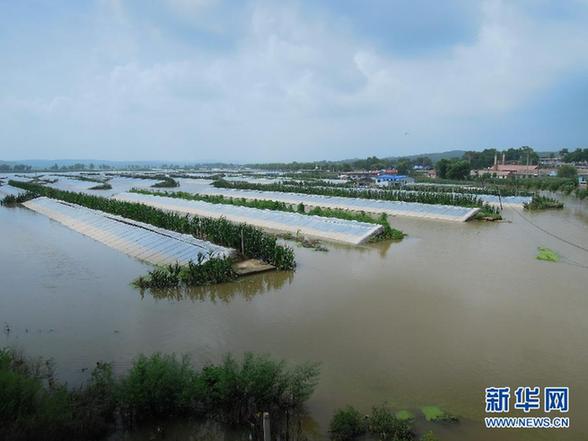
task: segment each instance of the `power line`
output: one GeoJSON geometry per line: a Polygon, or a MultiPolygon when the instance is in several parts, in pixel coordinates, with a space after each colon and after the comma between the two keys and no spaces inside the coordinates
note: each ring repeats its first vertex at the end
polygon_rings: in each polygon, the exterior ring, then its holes
{"type": "Polygon", "coordinates": [[[559,240],[565,243],[581,250],[588,253],[588,249],[582,246],[572,242],[556,234],[549,231],[538,225],[525,216],[517,210],[513,209],[519,216],[533,226],[546,234],[559,240]]]}

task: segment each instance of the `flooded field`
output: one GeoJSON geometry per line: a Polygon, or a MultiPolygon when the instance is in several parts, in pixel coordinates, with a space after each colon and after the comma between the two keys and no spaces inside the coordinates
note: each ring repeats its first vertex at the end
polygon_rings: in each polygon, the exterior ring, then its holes
{"type": "MultiPolygon", "coordinates": [[[[401,242],[355,247],[328,244],[328,254],[296,247],[298,267],[296,273],[279,272],[247,277],[236,282],[168,297],[138,292],[129,283],[151,267],[24,208],[0,208],[0,225],[3,233],[0,260],[2,291],[0,298],[0,346],[14,345],[35,356],[54,357],[59,378],[73,385],[83,380],[98,360],[112,361],[118,373],[124,371],[138,353],[166,352],[189,353],[197,364],[220,360],[224,353],[263,352],[295,362],[310,360],[322,362],[320,384],[308,404],[308,436],[319,439],[324,437],[334,409],[351,403],[364,412],[386,400],[392,407],[414,409],[433,403],[462,418],[458,425],[428,425],[418,420],[417,429],[432,428],[442,440],[569,440],[588,439],[588,423],[583,416],[588,410],[588,353],[585,348],[588,324],[588,202],[569,202],[564,210],[535,214],[509,208],[504,211],[505,223],[454,223],[402,218],[391,219],[393,225],[410,235],[401,242]],[[497,386],[570,386],[570,429],[566,431],[492,431],[481,428],[484,415],[484,387],[497,386]],[[535,260],[538,246],[547,246],[562,255],[558,264],[535,260]]],[[[167,439],[188,438],[194,427],[182,423],[170,427],[167,439]]],[[[139,431],[132,439],[149,439],[139,431]]]]}

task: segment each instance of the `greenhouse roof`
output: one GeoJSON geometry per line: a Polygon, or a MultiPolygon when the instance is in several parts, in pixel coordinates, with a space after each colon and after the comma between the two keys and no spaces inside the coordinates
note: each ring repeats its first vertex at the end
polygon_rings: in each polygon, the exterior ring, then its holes
{"type": "Polygon", "coordinates": [[[296,213],[253,208],[224,204],[216,204],[200,201],[195,201],[169,197],[131,193],[123,193],[113,197],[118,200],[141,203],[168,211],[215,218],[223,217],[233,223],[245,223],[265,229],[296,234],[300,233],[305,236],[353,244],[359,244],[365,241],[382,230],[382,225],[342,219],[308,215],[296,213]]]}
{"type": "Polygon", "coordinates": [[[215,245],[209,242],[197,239],[191,236],[155,227],[151,225],[139,222],[72,204],[44,197],[40,197],[29,201],[22,204],[30,209],[46,216],[78,232],[129,255],[154,264],[163,264],[176,263],[185,264],[191,261],[197,261],[198,255],[202,255],[205,262],[209,257],[220,257],[232,255],[233,250],[215,245]]]}
{"type": "Polygon", "coordinates": [[[474,215],[479,209],[475,208],[446,205],[427,204],[414,202],[393,201],[336,196],[331,196],[297,193],[217,188],[202,185],[197,187],[199,193],[221,195],[228,197],[251,199],[273,200],[295,205],[301,203],[307,206],[311,206],[377,213],[383,213],[390,215],[410,216],[438,220],[465,221],[474,215]]]}

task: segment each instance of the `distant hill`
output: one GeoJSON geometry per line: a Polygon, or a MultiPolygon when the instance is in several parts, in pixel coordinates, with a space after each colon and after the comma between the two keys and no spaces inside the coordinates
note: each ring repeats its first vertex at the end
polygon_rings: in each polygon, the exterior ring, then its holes
{"type": "Polygon", "coordinates": [[[436,153],[428,153],[391,157],[385,159],[392,159],[405,158],[414,159],[420,157],[429,157],[434,163],[442,159],[451,159],[462,158],[466,150],[451,150],[446,152],[436,153]]]}
{"type": "Polygon", "coordinates": [[[163,161],[159,160],[149,161],[142,160],[128,161],[95,160],[91,159],[57,159],[53,160],[43,159],[29,159],[27,160],[20,160],[6,161],[0,160],[0,165],[4,164],[12,166],[19,164],[30,166],[34,169],[47,169],[56,164],[60,167],[64,166],[67,167],[76,164],[82,164],[85,166],[92,164],[97,167],[105,165],[115,168],[123,168],[131,165],[133,166],[149,168],[155,168],[170,164],[182,166],[188,165],[193,166],[220,167],[227,167],[232,165],[213,161],[163,161]]]}

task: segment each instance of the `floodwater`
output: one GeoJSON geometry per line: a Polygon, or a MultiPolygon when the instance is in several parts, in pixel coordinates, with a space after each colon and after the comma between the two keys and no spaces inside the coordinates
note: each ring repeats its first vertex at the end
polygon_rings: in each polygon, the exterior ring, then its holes
{"type": "MultiPolygon", "coordinates": [[[[225,353],[263,352],[294,362],[319,361],[322,367],[320,384],[307,406],[312,437],[323,438],[334,409],[351,404],[368,413],[371,406],[386,402],[394,408],[415,410],[431,403],[461,417],[458,425],[427,425],[419,420],[418,429],[432,428],[443,441],[490,440],[588,440],[588,359],[588,201],[569,204],[565,210],[534,214],[506,208],[506,223],[459,223],[400,218],[391,219],[392,225],[410,234],[403,242],[354,247],[328,244],[328,254],[296,247],[298,266],[296,273],[277,272],[248,277],[237,282],[169,296],[141,293],[129,285],[131,280],[149,270],[149,266],[24,208],[0,208],[0,277],[2,281],[0,299],[0,346],[13,345],[34,356],[53,357],[59,378],[74,385],[85,378],[84,368],[92,368],[98,360],[113,362],[116,372],[123,372],[137,354],[160,351],[190,354],[196,364],[220,360],[225,353]],[[487,430],[482,427],[484,412],[484,387],[497,386],[570,386],[570,430],[487,430]],[[563,257],[558,263],[536,261],[537,246],[549,246],[563,257]]],[[[170,427],[169,439],[188,438],[195,426],[180,423],[170,427]]],[[[131,439],[149,439],[140,432],[131,439]]]]}

